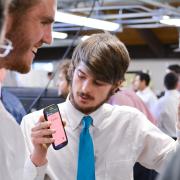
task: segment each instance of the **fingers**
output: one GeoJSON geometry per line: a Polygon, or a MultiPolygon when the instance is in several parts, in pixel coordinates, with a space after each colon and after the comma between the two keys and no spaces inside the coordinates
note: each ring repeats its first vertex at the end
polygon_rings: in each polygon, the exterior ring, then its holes
{"type": "Polygon", "coordinates": [[[46,121],[43,115],[41,115],[39,119],[39,122],[43,122],[46,121]]]}
{"type": "Polygon", "coordinates": [[[37,138],[38,137],[52,137],[52,134],[56,132],[54,129],[45,129],[39,130],[39,128],[36,132],[36,130],[32,130],[31,137],[37,138]]]}
{"type": "Polygon", "coordinates": [[[37,131],[42,129],[46,129],[50,128],[51,124],[51,122],[45,121],[40,121],[35,125],[36,126],[32,128],[32,131],[37,131]]]}
{"type": "MultiPolygon", "coordinates": [[[[53,129],[50,128],[52,123],[48,121],[45,120],[43,116],[41,116],[36,124],[31,130],[31,137],[32,143],[36,146],[40,145],[41,146],[45,146],[47,143],[46,150],[49,145],[50,144],[54,142],[54,138],[53,140],[52,136],[56,131],[57,130],[53,129]]],[[[63,122],[63,126],[66,126],[66,122],[64,120],[63,122]]]]}
{"type": "Polygon", "coordinates": [[[50,129],[51,123],[52,122],[45,121],[44,117],[42,115],[39,119],[39,120],[36,124],[31,130],[31,139],[33,144],[36,145],[50,144],[54,142],[54,139],[52,137],[52,133],[53,135],[56,131],[54,129],[50,129]]]}
{"type": "Polygon", "coordinates": [[[34,144],[42,144],[40,145],[45,144],[51,144],[55,141],[53,140],[55,139],[51,138],[40,137],[36,139],[34,138],[32,138],[33,145],[34,144]]]}

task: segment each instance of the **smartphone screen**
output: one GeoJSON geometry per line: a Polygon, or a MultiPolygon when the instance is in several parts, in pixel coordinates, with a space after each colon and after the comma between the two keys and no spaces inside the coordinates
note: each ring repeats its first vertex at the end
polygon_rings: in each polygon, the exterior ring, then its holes
{"type": "Polygon", "coordinates": [[[51,125],[50,127],[51,129],[55,129],[57,131],[51,136],[55,139],[54,143],[52,143],[54,149],[57,150],[65,146],[66,144],[67,146],[68,141],[67,137],[63,124],[59,109],[57,105],[53,104],[54,105],[51,105],[47,107],[43,110],[44,116],[47,121],[51,121],[51,125]]]}
{"type": "Polygon", "coordinates": [[[53,114],[48,116],[48,120],[52,122],[51,127],[49,128],[57,130],[56,131],[56,133],[52,135],[55,140],[54,144],[56,145],[54,146],[58,146],[58,145],[63,143],[67,141],[66,136],[64,132],[63,123],[62,125],[62,120],[60,119],[59,112],[57,112],[53,114]]]}

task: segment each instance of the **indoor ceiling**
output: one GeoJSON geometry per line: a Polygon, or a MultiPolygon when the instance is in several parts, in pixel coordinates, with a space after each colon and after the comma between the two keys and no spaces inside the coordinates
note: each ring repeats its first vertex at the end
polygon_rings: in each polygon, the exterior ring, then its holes
{"type": "MultiPolygon", "coordinates": [[[[179,47],[178,27],[172,26],[168,26],[160,23],[160,19],[165,15],[171,17],[180,18],[180,1],[176,0],[155,0],[157,1],[149,0],[124,0],[126,1],[118,0],[101,0],[97,1],[89,0],[58,0],[58,11],[62,12],[66,12],[83,16],[114,22],[120,24],[120,28],[115,32],[110,32],[117,36],[122,42],[124,42],[128,49],[132,58],[155,58],[180,58],[180,53],[174,50],[179,47]]],[[[45,46],[40,49],[36,57],[36,60],[54,60],[61,59],[66,51],[67,55],[64,56],[70,57],[72,52],[73,47],[77,45],[80,41],[80,37],[84,35],[89,35],[94,33],[103,32],[100,30],[84,27],[83,28],[76,25],[62,23],[56,22],[54,25],[53,30],[59,32],[64,32],[68,34],[68,38],[64,40],[54,40],[54,43],[50,46],[45,46]],[[67,48],[69,52],[67,54],[67,48]]]]}

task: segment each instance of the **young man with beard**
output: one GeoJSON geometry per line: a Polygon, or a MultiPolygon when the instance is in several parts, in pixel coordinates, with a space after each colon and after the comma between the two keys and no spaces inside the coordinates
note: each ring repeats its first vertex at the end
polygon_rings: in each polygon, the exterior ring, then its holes
{"type": "MultiPolygon", "coordinates": [[[[52,39],[51,31],[56,9],[56,0],[12,0],[8,8],[8,12],[6,18],[5,37],[12,41],[13,47],[12,51],[6,56],[0,56],[0,68],[4,68],[17,71],[23,73],[25,73],[29,71],[34,57],[39,47],[44,43],[50,44],[52,39]]],[[[0,162],[1,166],[0,171],[0,179],[11,180],[18,179],[16,180],[29,179],[42,179],[41,172],[43,168],[46,168],[46,161],[42,162],[37,165],[33,160],[33,158],[38,150],[35,148],[32,154],[26,156],[25,144],[23,135],[20,128],[17,124],[13,118],[5,109],[0,100],[0,140],[1,144],[0,151],[0,162]]]]}
{"type": "Polygon", "coordinates": [[[124,75],[128,67],[130,60],[129,55],[124,45],[114,36],[102,33],[93,35],[85,41],[79,44],[74,51],[70,68],[70,76],[71,84],[70,93],[66,101],[58,105],[62,118],[66,123],[65,129],[67,134],[68,141],[68,145],[56,152],[51,145],[47,152],[48,143],[51,139],[54,143],[52,136],[56,130],[52,133],[50,133],[48,122],[44,120],[42,110],[30,114],[24,117],[21,125],[24,133],[29,151],[34,153],[34,147],[39,148],[38,158],[34,157],[35,164],[40,164],[48,158],[48,170],[45,172],[50,179],[74,180],[77,176],[77,180],[133,180],[133,167],[136,161],[139,162],[146,167],[155,169],[159,171],[169,155],[175,150],[178,143],[163,133],[156,127],[152,123],[148,121],[144,114],[134,108],[125,106],[114,106],[105,103],[110,96],[114,93],[121,84],[124,79],[124,75]],[[46,142],[47,147],[43,146],[46,142]]]}

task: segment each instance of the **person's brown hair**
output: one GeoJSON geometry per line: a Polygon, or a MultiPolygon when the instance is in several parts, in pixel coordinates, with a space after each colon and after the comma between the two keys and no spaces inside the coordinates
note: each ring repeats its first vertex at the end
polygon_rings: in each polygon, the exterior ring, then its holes
{"type": "Polygon", "coordinates": [[[120,80],[124,80],[124,75],[128,67],[130,60],[129,54],[124,44],[116,37],[115,36],[108,33],[102,33],[98,34],[95,34],[90,37],[86,40],[78,45],[75,49],[72,56],[72,62],[70,66],[69,72],[69,76],[72,81],[73,74],[75,69],[79,64],[81,62],[83,62],[88,68],[96,79],[113,84],[117,83],[120,80]]]}
{"type": "Polygon", "coordinates": [[[63,61],[62,59],[62,63],[61,61],[59,67],[59,72],[61,72],[65,75],[66,81],[67,79],[68,84],[70,84],[70,80],[69,75],[68,73],[71,61],[70,59],[64,59],[63,61]]]}

